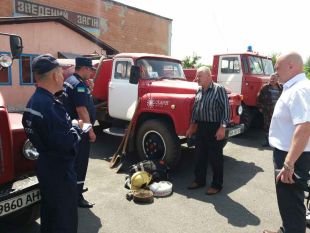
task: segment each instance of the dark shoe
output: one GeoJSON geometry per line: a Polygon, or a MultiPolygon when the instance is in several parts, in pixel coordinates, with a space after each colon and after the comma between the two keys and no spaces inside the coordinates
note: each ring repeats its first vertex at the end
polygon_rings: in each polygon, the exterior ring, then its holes
{"type": "Polygon", "coordinates": [[[214,195],[220,192],[221,190],[222,189],[212,188],[214,187],[209,187],[207,190],[206,194],[209,195],[214,195]]]}
{"type": "Polygon", "coordinates": [[[266,230],[264,230],[263,233],[277,233],[277,232],[266,230]]]}
{"type": "Polygon", "coordinates": [[[83,208],[92,208],[94,204],[89,202],[83,198],[81,199],[80,199],[78,203],[78,207],[83,208]]]}
{"type": "Polygon", "coordinates": [[[203,185],[199,184],[194,181],[191,185],[187,187],[190,191],[191,190],[201,188],[205,186],[206,185],[203,185]]]}

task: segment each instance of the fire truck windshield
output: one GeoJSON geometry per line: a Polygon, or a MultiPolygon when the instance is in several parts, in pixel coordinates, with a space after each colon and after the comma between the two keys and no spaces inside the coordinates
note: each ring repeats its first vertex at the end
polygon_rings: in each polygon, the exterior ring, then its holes
{"type": "Polygon", "coordinates": [[[272,60],[268,59],[262,59],[264,70],[265,75],[270,75],[274,73],[274,70],[272,60]]]}
{"type": "Polygon", "coordinates": [[[186,80],[185,76],[182,69],[181,64],[170,60],[157,59],[151,58],[142,58],[144,59],[139,59],[137,62],[137,66],[139,66],[141,70],[141,77],[145,79],[160,79],[164,78],[171,79],[182,79],[186,80]]]}
{"type": "Polygon", "coordinates": [[[250,70],[252,74],[261,75],[270,75],[274,73],[273,65],[271,60],[266,58],[259,57],[253,56],[249,56],[249,58],[250,70]]]}

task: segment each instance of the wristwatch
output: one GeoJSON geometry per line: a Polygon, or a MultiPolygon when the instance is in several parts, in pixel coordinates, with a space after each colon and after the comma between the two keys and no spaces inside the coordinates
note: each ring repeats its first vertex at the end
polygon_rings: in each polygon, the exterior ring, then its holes
{"type": "Polygon", "coordinates": [[[225,123],[221,125],[223,128],[226,128],[227,126],[225,123]]]}

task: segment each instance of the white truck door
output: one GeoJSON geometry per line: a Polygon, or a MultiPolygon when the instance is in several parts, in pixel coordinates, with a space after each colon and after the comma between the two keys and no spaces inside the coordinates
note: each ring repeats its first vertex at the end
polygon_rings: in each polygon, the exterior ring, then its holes
{"type": "Polygon", "coordinates": [[[112,76],[109,85],[108,103],[109,115],[114,118],[130,121],[134,113],[137,102],[138,96],[138,84],[129,84],[130,69],[133,64],[133,60],[129,58],[119,58],[114,61],[112,71],[112,76]]]}
{"type": "Polygon", "coordinates": [[[220,56],[219,60],[218,73],[217,82],[221,84],[230,90],[234,93],[241,93],[242,82],[243,72],[242,74],[241,64],[241,60],[240,55],[225,55],[221,56],[220,56]]]}

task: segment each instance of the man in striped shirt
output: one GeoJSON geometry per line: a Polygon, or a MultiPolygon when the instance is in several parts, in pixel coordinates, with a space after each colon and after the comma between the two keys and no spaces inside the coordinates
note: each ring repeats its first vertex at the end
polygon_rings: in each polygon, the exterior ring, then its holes
{"type": "Polygon", "coordinates": [[[187,189],[196,189],[205,186],[208,162],[210,161],[213,173],[213,179],[211,185],[207,190],[206,195],[212,195],[221,191],[223,184],[223,151],[225,135],[225,130],[230,118],[230,110],[228,98],[226,91],[224,87],[212,81],[211,72],[209,68],[204,66],[197,69],[196,79],[200,87],[196,94],[195,101],[192,114],[192,118],[190,126],[186,133],[186,137],[191,137],[195,132],[196,134],[195,148],[196,152],[195,180],[187,189]]]}

